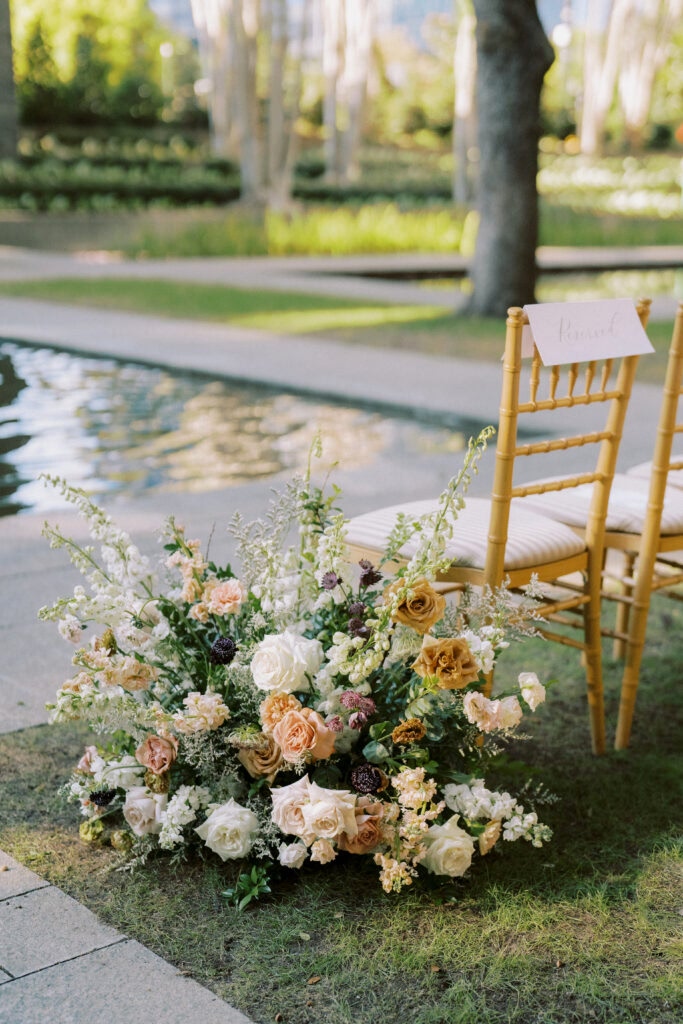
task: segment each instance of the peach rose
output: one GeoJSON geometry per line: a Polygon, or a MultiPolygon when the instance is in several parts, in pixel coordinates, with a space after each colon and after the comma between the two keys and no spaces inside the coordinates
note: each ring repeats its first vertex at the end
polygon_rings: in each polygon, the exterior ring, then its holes
{"type": "Polygon", "coordinates": [[[271,693],[261,704],[259,710],[263,728],[266,733],[272,733],[273,729],[284,717],[288,711],[301,709],[301,702],[291,694],[287,693],[271,693]]]}
{"type": "Polygon", "coordinates": [[[135,754],[136,760],[155,775],[161,775],[168,772],[176,758],[178,746],[177,740],[173,737],[163,737],[150,733],[136,750],[135,754]]]}
{"type": "Polygon", "coordinates": [[[338,837],[337,844],[340,849],[352,854],[366,854],[372,852],[378,846],[382,839],[381,820],[384,814],[383,804],[379,801],[373,801],[367,796],[358,798],[355,809],[357,833],[354,837],[350,837],[344,832],[338,837]]]}
{"type": "Polygon", "coordinates": [[[273,736],[280,749],[285,760],[289,762],[298,762],[306,753],[314,760],[324,759],[333,754],[336,734],[328,728],[319,713],[303,706],[300,710],[290,710],[274,727],[273,736]]]}
{"type": "Polygon", "coordinates": [[[463,707],[467,719],[485,733],[514,728],[522,718],[522,709],[516,697],[509,697],[497,700],[491,700],[479,691],[471,691],[464,696],[463,707]]]}
{"type": "Polygon", "coordinates": [[[204,600],[207,604],[209,613],[219,616],[224,616],[237,613],[245,599],[247,595],[246,589],[240,581],[234,578],[215,582],[205,588],[204,600]]]}
{"type": "Polygon", "coordinates": [[[138,660],[132,656],[126,656],[118,663],[113,665],[105,673],[105,681],[112,685],[119,685],[129,692],[147,690],[152,682],[158,678],[159,673],[157,669],[152,666],[138,660]]]}
{"type": "MultiPolygon", "coordinates": [[[[435,591],[426,579],[419,579],[410,586],[406,595],[392,612],[393,619],[423,634],[427,633],[432,627],[444,614],[446,603],[444,596],[435,591]]],[[[398,580],[384,590],[383,600],[386,605],[392,603],[398,592],[406,587],[402,580],[398,580]]]]}
{"type": "Polygon", "coordinates": [[[482,856],[486,855],[495,845],[501,835],[502,825],[500,820],[495,819],[488,822],[484,830],[478,837],[478,843],[479,851],[482,856]]]}
{"type": "Polygon", "coordinates": [[[240,749],[237,756],[251,777],[256,779],[264,776],[271,785],[278,771],[284,763],[282,752],[271,735],[261,734],[262,742],[260,746],[240,749]]]}
{"type": "Polygon", "coordinates": [[[479,675],[479,669],[465,640],[453,637],[438,639],[425,635],[420,654],[412,666],[413,670],[422,677],[431,676],[437,677],[440,688],[450,690],[461,689],[477,679],[479,675]]]}

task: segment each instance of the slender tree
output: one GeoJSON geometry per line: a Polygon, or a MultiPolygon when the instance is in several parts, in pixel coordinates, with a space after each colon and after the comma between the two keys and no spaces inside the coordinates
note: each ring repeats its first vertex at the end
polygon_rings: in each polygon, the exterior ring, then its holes
{"type": "Polygon", "coordinates": [[[16,156],[17,146],[17,110],[13,68],[9,0],[0,0],[0,158],[12,158],[16,156]]]}
{"type": "Polygon", "coordinates": [[[482,315],[500,315],[510,306],[533,302],[536,277],[535,255],[538,232],[538,200],[536,182],[540,128],[540,94],[545,74],[553,62],[554,54],[540,22],[534,0],[473,0],[476,15],[478,135],[480,165],[478,187],[479,230],[471,270],[473,290],[469,306],[470,312],[482,315]]]}

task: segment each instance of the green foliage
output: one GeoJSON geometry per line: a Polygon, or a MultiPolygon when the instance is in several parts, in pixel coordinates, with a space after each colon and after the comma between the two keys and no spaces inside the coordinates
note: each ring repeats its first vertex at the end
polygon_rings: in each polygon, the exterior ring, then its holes
{"type": "Polygon", "coordinates": [[[223,899],[239,911],[244,910],[251,902],[271,893],[269,882],[268,867],[261,865],[253,865],[250,871],[240,874],[234,885],[222,891],[221,895],[223,899]]]}

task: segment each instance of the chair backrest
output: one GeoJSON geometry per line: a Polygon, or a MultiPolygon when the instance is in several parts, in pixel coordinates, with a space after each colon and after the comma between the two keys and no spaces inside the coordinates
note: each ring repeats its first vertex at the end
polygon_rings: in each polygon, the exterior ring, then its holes
{"type": "Polygon", "coordinates": [[[679,419],[679,400],[683,390],[683,302],[678,304],[669,354],[651,469],[647,515],[644,533],[651,539],[652,544],[656,544],[655,537],[658,539],[669,471],[683,470],[683,459],[677,456],[672,461],[672,451],[674,436],[683,433],[683,424],[679,419]]]}
{"type": "MultiPolygon", "coordinates": [[[[562,490],[589,483],[594,485],[589,518],[586,531],[586,543],[589,550],[602,543],[611,483],[613,478],[627,409],[639,356],[633,355],[610,359],[545,367],[534,343],[527,382],[528,395],[522,396],[522,334],[528,319],[522,308],[512,307],[508,312],[503,374],[503,386],[500,407],[487,561],[485,572],[488,581],[502,580],[511,501],[513,498],[562,490]],[[575,408],[579,409],[599,404],[606,408],[601,428],[563,437],[552,436],[522,444],[518,443],[519,417],[575,408]],[[514,485],[515,460],[519,457],[552,454],[589,445],[598,445],[598,455],[585,472],[525,485],[514,485]],[[566,370],[566,384],[561,381],[566,370]]],[[[639,300],[636,311],[644,328],[649,316],[650,300],[639,300]]]]}

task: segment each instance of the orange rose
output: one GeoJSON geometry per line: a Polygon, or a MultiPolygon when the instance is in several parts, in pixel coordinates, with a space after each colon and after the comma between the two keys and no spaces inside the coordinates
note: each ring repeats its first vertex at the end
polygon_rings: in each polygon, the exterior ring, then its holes
{"type": "Polygon", "coordinates": [[[357,801],[355,809],[357,832],[356,836],[350,837],[346,833],[342,833],[337,840],[338,848],[352,854],[366,854],[371,852],[378,846],[382,839],[381,821],[384,814],[384,805],[379,801],[372,801],[369,796],[362,796],[357,801]]]}
{"type": "Polygon", "coordinates": [[[324,759],[333,754],[336,734],[326,726],[321,716],[311,709],[302,706],[301,710],[289,710],[273,729],[273,738],[280,748],[284,759],[289,762],[298,762],[306,753],[314,760],[324,759]]]}
{"type": "Polygon", "coordinates": [[[437,677],[440,688],[450,690],[461,689],[479,678],[479,669],[465,640],[457,638],[445,638],[439,639],[428,636],[424,636],[421,653],[411,668],[421,677],[432,676],[437,677]]]}
{"type": "MultiPolygon", "coordinates": [[[[444,596],[435,591],[426,579],[419,579],[410,586],[406,595],[392,613],[392,618],[420,633],[426,634],[432,627],[444,614],[446,603],[444,596]]],[[[400,590],[406,588],[402,580],[398,580],[384,590],[383,600],[385,604],[390,604],[400,590]]]]}

